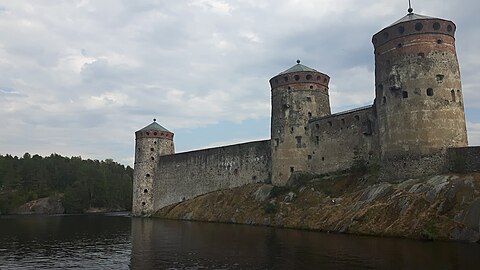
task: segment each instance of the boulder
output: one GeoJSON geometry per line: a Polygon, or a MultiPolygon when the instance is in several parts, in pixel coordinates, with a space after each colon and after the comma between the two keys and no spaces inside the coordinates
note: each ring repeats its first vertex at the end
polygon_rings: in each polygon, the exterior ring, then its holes
{"type": "Polygon", "coordinates": [[[47,197],[28,202],[22,205],[13,211],[14,214],[64,214],[65,210],[59,198],[47,197]]]}

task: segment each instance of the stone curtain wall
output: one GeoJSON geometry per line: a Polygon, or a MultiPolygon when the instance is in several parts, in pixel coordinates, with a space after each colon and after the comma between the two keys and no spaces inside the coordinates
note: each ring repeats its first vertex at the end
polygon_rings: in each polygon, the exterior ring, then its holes
{"type": "Polygon", "coordinates": [[[185,200],[214,191],[224,189],[228,189],[251,183],[264,182],[270,183],[270,165],[271,160],[270,153],[270,140],[267,140],[188,152],[165,156],[159,158],[158,172],[156,173],[155,186],[155,200],[154,210],[157,210],[165,206],[185,200]]]}
{"type": "Polygon", "coordinates": [[[378,148],[375,133],[375,119],[372,106],[364,108],[340,113],[316,119],[312,119],[308,126],[311,135],[308,150],[308,155],[300,158],[308,160],[310,171],[318,174],[328,173],[350,169],[355,161],[367,165],[375,162],[378,158],[378,148]]]}
{"type": "Polygon", "coordinates": [[[447,151],[448,163],[450,171],[463,172],[471,172],[480,171],[480,146],[476,146],[472,147],[468,147],[450,148],[447,151]]]}

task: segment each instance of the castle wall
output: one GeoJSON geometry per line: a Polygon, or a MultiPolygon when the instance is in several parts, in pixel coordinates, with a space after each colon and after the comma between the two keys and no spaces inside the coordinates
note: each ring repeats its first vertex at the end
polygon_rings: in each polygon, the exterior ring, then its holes
{"type": "Polygon", "coordinates": [[[232,188],[251,183],[264,182],[270,182],[270,140],[253,142],[182,153],[159,157],[158,164],[157,177],[154,182],[155,188],[154,209],[157,210],[165,206],[198,196],[207,193],[218,190],[232,188]]]}
{"type": "Polygon", "coordinates": [[[356,160],[366,165],[375,162],[378,157],[378,149],[377,138],[375,132],[375,118],[373,106],[368,107],[310,120],[308,127],[310,131],[310,138],[308,148],[308,154],[302,158],[308,161],[310,171],[321,174],[350,169],[356,160]]]}

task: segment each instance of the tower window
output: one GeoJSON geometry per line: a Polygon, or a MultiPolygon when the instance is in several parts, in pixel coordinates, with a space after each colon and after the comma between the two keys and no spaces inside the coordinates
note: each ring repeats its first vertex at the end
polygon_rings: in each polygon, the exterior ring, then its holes
{"type": "Polygon", "coordinates": [[[147,172],[146,177],[150,177],[150,173],[149,175],[147,172]]]}
{"type": "Polygon", "coordinates": [[[437,74],[436,76],[436,80],[438,84],[439,83],[443,82],[444,77],[445,76],[441,74],[437,74]]]}
{"type": "Polygon", "coordinates": [[[360,119],[361,118],[357,115],[354,116],[354,117],[356,121],[359,121],[360,119]]]}
{"type": "Polygon", "coordinates": [[[290,131],[291,131],[292,134],[294,132],[294,128],[292,126],[290,131]]]}
{"type": "Polygon", "coordinates": [[[403,46],[402,43],[398,43],[397,46],[397,48],[401,48],[403,46]]]}
{"type": "Polygon", "coordinates": [[[425,54],[423,53],[418,53],[418,55],[419,57],[424,58],[425,56],[425,54]]]}
{"type": "Polygon", "coordinates": [[[143,192],[145,193],[148,193],[148,190],[146,189],[145,188],[143,192]]]}
{"type": "Polygon", "coordinates": [[[437,44],[442,44],[444,42],[440,39],[438,39],[437,42],[437,44]]]}
{"type": "Polygon", "coordinates": [[[386,98],[385,95],[382,99],[383,104],[386,104],[386,98]]]}
{"type": "Polygon", "coordinates": [[[159,133],[155,132],[154,131],[154,135],[157,135],[159,133]]]}
{"type": "Polygon", "coordinates": [[[296,145],[297,147],[301,147],[302,143],[302,136],[297,136],[295,137],[296,139],[296,145]]]}
{"type": "Polygon", "coordinates": [[[154,148],[150,148],[151,151],[154,151],[154,148]]]}
{"type": "Polygon", "coordinates": [[[277,137],[275,140],[275,145],[276,147],[279,146],[279,140],[277,137]]]}
{"type": "Polygon", "coordinates": [[[146,132],[147,137],[149,135],[151,134],[148,132],[146,132]]]}
{"type": "Polygon", "coordinates": [[[451,94],[452,102],[456,102],[455,90],[451,90],[451,94]]]}
{"type": "Polygon", "coordinates": [[[315,124],[316,129],[319,129],[320,127],[320,125],[319,124],[315,124]]]}
{"type": "Polygon", "coordinates": [[[406,91],[402,91],[402,94],[403,98],[408,98],[408,92],[406,91]]]}
{"type": "Polygon", "coordinates": [[[308,97],[305,99],[309,102],[311,102],[312,101],[311,97],[308,97]]]}
{"type": "Polygon", "coordinates": [[[311,86],[308,88],[313,89],[313,85],[309,85],[311,86]]]}
{"type": "Polygon", "coordinates": [[[328,125],[331,127],[333,125],[331,121],[328,121],[328,125]]]}
{"type": "Polygon", "coordinates": [[[433,96],[433,89],[432,88],[428,88],[427,91],[427,96],[433,96]]]}
{"type": "Polygon", "coordinates": [[[308,155],[307,158],[309,160],[311,160],[312,159],[312,155],[308,155]]]}
{"type": "Polygon", "coordinates": [[[321,80],[321,76],[317,76],[317,81],[320,81],[321,80]]]}
{"type": "Polygon", "coordinates": [[[294,172],[294,167],[290,167],[290,172],[294,172]]]}
{"type": "Polygon", "coordinates": [[[152,162],[155,158],[153,157],[151,157],[152,162]]]}
{"type": "Polygon", "coordinates": [[[291,90],[291,87],[289,86],[286,88],[289,90],[291,90]]]}
{"type": "Polygon", "coordinates": [[[299,75],[295,75],[294,78],[297,82],[300,78],[299,75]]]}
{"type": "Polygon", "coordinates": [[[415,30],[419,31],[423,29],[423,24],[421,23],[416,23],[415,26],[415,30]]]}
{"type": "Polygon", "coordinates": [[[324,78],[324,83],[327,83],[327,78],[324,78]]]}
{"type": "Polygon", "coordinates": [[[323,162],[325,159],[325,157],[320,158],[322,159],[323,162]]]}
{"type": "Polygon", "coordinates": [[[312,113],[310,112],[308,112],[308,118],[311,118],[312,117],[312,113]]]}
{"type": "Polygon", "coordinates": [[[453,27],[450,25],[447,26],[447,31],[450,32],[453,30],[453,27]]]}
{"type": "Polygon", "coordinates": [[[439,30],[440,28],[440,24],[437,22],[436,21],[433,25],[433,29],[435,30],[439,30]]]}
{"type": "Polygon", "coordinates": [[[315,142],[318,146],[320,139],[319,141],[319,136],[314,137],[316,138],[316,140],[315,142]]]}
{"type": "Polygon", "coordinates": [[[144,202],[142,202],[142,206],[145,206],[147,204],[144,202]]]}
{"type": "Polygon", "coordinates": [[[308,74],[306,77],[307,80],[311,80],[312,79],[312,75],[308,74]]]}
{"type": "Polygon", "coordinates": [[[398,27],[398,31],[401,35],[402,34],[405,32],[405,28],[403,26],[399,26],[401,27],[398,27]]]}

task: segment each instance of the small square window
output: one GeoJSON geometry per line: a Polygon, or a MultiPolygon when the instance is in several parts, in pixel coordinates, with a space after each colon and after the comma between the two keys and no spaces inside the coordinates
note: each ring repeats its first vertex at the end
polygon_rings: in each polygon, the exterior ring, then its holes
{"type": "Polygon", "coordinates": [[[403,91],[402,94],[403,98],[408,98],[408,92],[407,91],[403,91]]]}

